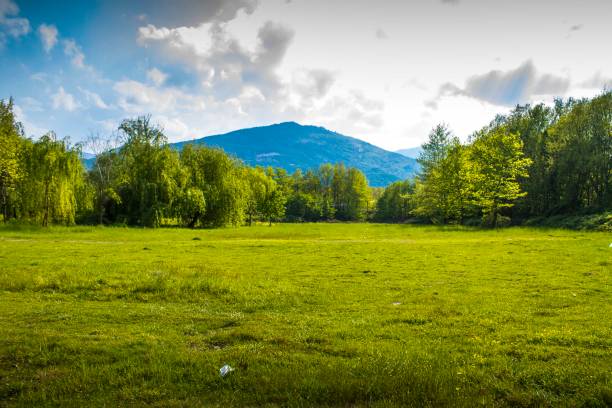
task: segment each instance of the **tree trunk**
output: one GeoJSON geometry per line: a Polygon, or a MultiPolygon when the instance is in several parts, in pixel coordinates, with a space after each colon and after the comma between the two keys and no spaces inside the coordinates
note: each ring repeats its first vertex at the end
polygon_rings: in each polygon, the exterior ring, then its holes
{"type": "Polygon", "coordinates": [[[194,228],[197,221],[199,217],[199,213],[195,215],[189,223],[188,226],[188,228],[194,228]]]}
{"type": "Polygon", "coordinates": [[[7,194],[7,190],[5,185],[3,183],[2,188],[2,195],[3,217],[3,221],[5,224],[8,220],[8,213],[7,194]]]}
{"type": "Polygon", "coordinates": [[[101,225],[103,224],[104,204],[103,201],[103,194],[101,191],[99,194],[99,220],[98,224],[101,225]]]}
{"type": "Polygon", "coordinates": [[[45,196],[44,200],[45,200],[44,208],[43,221],[42,223],[43,227],[47,227],[48,225],[49,202],[49,192],[48,194],[49,187],[49,183],[45,183],[45,196]]]}

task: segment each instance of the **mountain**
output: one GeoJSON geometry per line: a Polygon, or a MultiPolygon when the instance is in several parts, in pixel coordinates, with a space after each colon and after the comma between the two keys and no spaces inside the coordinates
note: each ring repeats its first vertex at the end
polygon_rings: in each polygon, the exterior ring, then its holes
{"type": "Polygon", "coordinates": [[[304,126],[294,122],[287,122],[268,126],[243,129],[220,135],[209,136],[195,140],[175,143],[170,145],[179,150],[189,143],[222,148],[225,152],[243,160],[247,165],[281,167],[291,173],[298,169],[306,170],[319,167],[322,163],[343,163],[347,166],[359,168],[365,174],[371,186],[385,186],[395,181],[412,177],[419,166],[414,159],[378,147],[363,141],[316,126],[304,126]]]}
{"type": "Polygon", "coordinates": [[[410,148],[398,150],[395,152],[407,157],[417,159],[421,152],[422,152],[422,148],[421,146],[417,146],[417,147],[410,148]]]}

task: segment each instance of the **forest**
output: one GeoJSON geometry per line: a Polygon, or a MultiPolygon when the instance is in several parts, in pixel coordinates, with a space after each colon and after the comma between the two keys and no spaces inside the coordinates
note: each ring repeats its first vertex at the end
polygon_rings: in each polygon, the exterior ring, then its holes
{"type": "Polygon", "coordinates": [[[370,188],[362,171],[339,163],[322,165],[318,168],[288,174],[284,169],[251,167],[217,149],[187,145],[179,152],[169,147],[165,132],[147,116],[123,120],[113,138],[91,137],[81,144],[73,144],[51,132],[37,139],[28,138],[16,118],[12,99],[0,102],[0,215],[4,222],[28,222],[47,226],[53,224],[114,224],[153,227],[165,226],[212,227],[282,221],[290,222],[345,221],[408,222],[504,226],[535,218],[559,215],[602,213],[612,209],[612,92],[607,91],[591,99],[557,99],[552,107],[544,104],[517,106],[508,114],[496,117],[490,124],[472,134],[464,143],[442,123],[432,130],[419,158],[420,172],[415,178],[394,183],[385,188],[370,188]],[[93,165],[87,170],[81,159],[84,150],[97,154],[93,165]]]}

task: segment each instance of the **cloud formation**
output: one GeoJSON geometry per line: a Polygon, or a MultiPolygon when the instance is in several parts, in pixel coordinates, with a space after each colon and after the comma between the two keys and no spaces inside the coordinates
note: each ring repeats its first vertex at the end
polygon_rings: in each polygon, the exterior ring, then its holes
{"type": "Polygon", "coordinates": [[[84,69],[88,67],[85,64],[85,56],[80,46],[76,42],[76,41],[72,39],[68,39],[63,41],[65,55],[71,58],[72,65],[80,69],[84,69]]]}
{"type": "Polygon", "coordinates": [[[100,95],[96,93],[86,89],[79,87],[78,89],[84,94],[87,101],[94,106],[99,109],[104,109],[102,110],[110,109],[110,105],[109,107],[103,100],[100,95]]]}
{"type": "Polygon", "coordinates": [[[428,107],[435,107],[437,99],[443,96],[454,95],[462,95],[488,102],[495,105],[508,106],[528,102],[533,96],[563,96],[570,86],[569,79],[549,74],[540,74],[536,69],[532,61],[528,60],[515,69],[506,71],[494,70],[481,75],[475,75],[468,78],[463,89],[451,83],[446,83],[441,86],[436,100],[427,102],[428,107]]]}
{"type": "Polygon", "coordinates": [[[300,70],[295,73],[293,77],[293,83],[295,90],[299,92],[300,95],[305,98],[321,98],[325,97],[336,80],[336,75],[332,71],[321,69],[311,69],[309,70],[300,70]]]}
{"type": "Polygon", "coordinates": [[[267,97],[279,91],[281,84],[276,70],[282,61],[294,35],[292,30],[278,23],[267,22],[259,30],[257,36],[257,47],[253,50],[248,50],[235,38],[230,35],[222,24],[205,24],[198,27],[181,27],[172,29],[165,27],[157,27],[151,24],[139,28],[138,43],[145,47],[152,46],[157,48],[160,54],[170,62],[179,63],[198,74],[201,85],[222,99],[226,99],[240,95],[245,87],[255,86],[267,97]]]}
{"type": "Polygon", "coordinates": [[[58,90],[52,97],[52,104],[53,108],[57,110],[61,109],[70,112],[74,111],[80,107],[79,103],[75,99],[73,95],[65,91],[63,87],[61,85],[58,90]]]}
{"type": "Polygon", "coordinates": [[[30,24],[28,19],[19,17],[19,7],[11,0],[0,0],[0,48],[4,47],[9,37],[18,38],[29,33],[30,31],[30,24]]]}
{"type": "Polygon", "coordinates": [[[601,72],[597,72],[594,76],[581,83],[580,85],[586,88],[602,90],[604,89],[608,90],[612,90],[612,77],[604,77],[601,72]]]}
{"type": "Polygon", "coordinates": [[[178,3],[165,0],[132,0],[132,4],[139,10],[154,10],[155,12],[144,14],[138,16],[141,21],[145,20],[156,25],[162,24],[167,27],[194,26],[205,23],[224,23],[235,19],[239,12],[243,12],[247,14],[251,14],[255,11],[259,4],[259,0],[182,0],[178,3]]]}
{"type": "Polygon", "coordinates": [[[54,48],[58,41],[58,28],[54,25],[41,24],[38,29],[38,34],[40,38],[43,48],[47,54],[54,48]]]}
{"type": "Polygon", "coordinates": [[[159,86],[163,85],[166,80],[168,76],[167,74],[156,68],[153,68],[147,71],[147,78],[155,85],[159,87],[159,86]]]}

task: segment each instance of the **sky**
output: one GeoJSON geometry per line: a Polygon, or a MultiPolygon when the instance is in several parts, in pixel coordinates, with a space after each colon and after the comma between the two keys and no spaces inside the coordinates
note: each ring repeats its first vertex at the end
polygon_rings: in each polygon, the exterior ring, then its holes
{"type": "Polygon", "coordinates": [[[444,122],[459,138],[465,138],[517,104],[551,102],[556,97],[590,97],[612,88],[612,0],[173,0],[90,1],[0,0],[0,100],[13,96],[18,116],[28,136],[36,138],[50,130],[77,143],[92,135],[111,136],[122,119],[145,115],[164,128],[170,141],[187,140],[238,129],[290,121],[320,126],[393,150],[421,145],[434,125],[444,122]]]}

